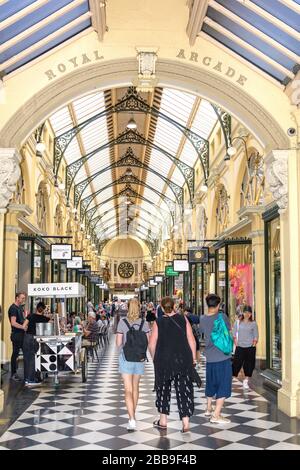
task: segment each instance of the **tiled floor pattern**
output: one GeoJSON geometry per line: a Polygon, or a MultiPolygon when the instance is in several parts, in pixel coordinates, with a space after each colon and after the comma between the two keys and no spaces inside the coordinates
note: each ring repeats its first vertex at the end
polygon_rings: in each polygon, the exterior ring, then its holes
{"type": "MultiPolygon", "coordinates": [[[[38,397],[33,403],[0,438],[0,450],[90,450],[94,449],[101,450],[178,450],[247,450],[251,449],[300,450],[300,422],[294,419],[290,419],[278,411],[276,407],[254,391],[244,392],[239,381],[234,380],[232,397],[228,400],[223,414],[230,417],[232,421],[227,425],[214,425],[204,416],[205,400],[203,388],[195,391],[196,411],[191,420],[191,434],[180,434],[181,424],[175,411],[171,413],[167,432],[161,432],[152,428],[152,423],[157,414],[154,407],[153,378],[153,365],[149,362],[146,366],[146,373],[141,383],[140,398],[137,415],[138,423],[138,432],[128,433],[126,429],[127,416],[123,393],[123,388],[118,371],[118,359],[112,336],[111,343],[99,363],[89,363],[88,383],[82,384],[79,377],[63,377],[59,388],[55,389],[50,382],[43,386],[38,397]]],[[[204,382],[204,369],[201,374],[204,382]]]]}

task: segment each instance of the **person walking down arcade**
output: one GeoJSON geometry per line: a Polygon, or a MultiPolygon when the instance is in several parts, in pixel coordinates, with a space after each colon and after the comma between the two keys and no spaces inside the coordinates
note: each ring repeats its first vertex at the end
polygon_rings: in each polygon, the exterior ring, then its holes
{"type": "Polygon", "coordinates": [[[256,355],[256,347],[259,337],[257,324],[253,319],[251,306],[244,306],[242,315],[238,323],[234,324],[233,333],[234,341],[236,346],[233,364],[233,376],[237,377],[242,367],[245,375],[243,382],[243,387],[245,390],[249,390],[249,378],[251,378],[255,367],[256,355]]]}
{"type": "Polygon", "coordinates": [[[233,342],[230,336],[230,324],[227,316],[222,312],[220,312],[220,306],[221,300],[219,296],[214,294],[209,294],[206,298],[208,308],[208,312],[201,317],[200,322],[200,332],[204,333],[205,341],[206,373],[206,385],[205,394],[207,398],[207,407],[205,415],[210,418],[211,423],[222,424],[230,423],[230,420],[221,415],[221,411],[224,405],[225,399],[231,397],[232,381],[232,372],[231,357],[233,342]],[[212,402],[215,397],[216,405],[213,411],[212,402]],[[226,335],[228,340],[228,345],[226,345],[226,335]],[[229,347],[225,351],[225,345],[229,347]]]}
{"type": "Polygon", "coordinates": [[[147,350],[150,330],[148,323],[144,320],[140,318],[140,305],[137,299],[130,299],[128,307],[128,312],[127,316],[120,319],[117,329],[116,342],[117,347],[120,348],[119,363],[119,371],[123,379],[125,391],[125,399],[129,417],[127,428],[128,432],[136,431],[136,412],[139,396],[139,384],[141,376],[145,374],[145,362],[147,358],[146,354],[147,350]]]}
{"type": "Polygon", "coordinates": [[[172,298],[167,297],[161,300],[161,304],[164,314],[162,318],[158,319],[154,322],[149,344],[149,350],[154,362],[155,374],[156,406],[161,417],[153,423],[154,427],[161,429],[167,429],[167,418],[170,413],[171,390],[173,382],[175,387],[179,416],[182,421],[182,432],[189,432],[189,420],[194,412],[194,394],[193,381],[200,387],[202,381],[195,370],[196,360],[196,346],[194,337],[191,326],[186,317],[179,314],[174,311],[174,302],[172,298]]]}

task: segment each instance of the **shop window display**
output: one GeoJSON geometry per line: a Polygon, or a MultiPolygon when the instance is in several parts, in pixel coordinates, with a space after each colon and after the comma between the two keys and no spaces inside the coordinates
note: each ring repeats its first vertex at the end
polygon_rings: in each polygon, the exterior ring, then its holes
{"type": "Polygon", "coordinates": [[[246,245],[241,244],[239,245],[232,245],[228,246],[228,276],[229,280],[228,293],[229,315],[232,323],[234,322],[235,316],[243,305],[248,305],[253,306],[253,285],[252,262],[252,252],[251,245],[246,244],[246,245]]]}
{"type": "Polygon", "coordinates": [[[268,301],[268,309],[269,327],[268,331],[269,353],[269,367],[277,372],[281,371],[282,354],[281,341],[281,272],[280,249],[280,222],[278,217],[267,224],[268,248],[268,281],[269,286],[268,301]]]}

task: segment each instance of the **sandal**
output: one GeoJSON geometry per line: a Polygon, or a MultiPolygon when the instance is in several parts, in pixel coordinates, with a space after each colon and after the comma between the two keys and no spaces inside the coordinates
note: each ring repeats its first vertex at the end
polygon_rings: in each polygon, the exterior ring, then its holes
{"type": "Polygon", "coordinates": [[[190,432],[190,428],[182,428],[181,433],[189,433],[190,432]]]}
{"type": "Polygon", "coordinates": [[[153,423],[153,427],[164,430],[168,429],[167,428],[167,426],[163,426],[160,424],[160,420],[158,419],[157,421],[156,419],[153,423]]]}

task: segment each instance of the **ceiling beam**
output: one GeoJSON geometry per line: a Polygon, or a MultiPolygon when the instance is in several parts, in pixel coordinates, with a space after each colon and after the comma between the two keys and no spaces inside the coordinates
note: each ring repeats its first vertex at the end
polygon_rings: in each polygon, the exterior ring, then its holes
{"type": "Polygon", "coordinates": [[[195,43],[199,32],[201,31],[203,22],[207,12],[209,0],[194,0],[194,3],[190,2],[190,15],[188,24],[186,30],[189,40],[190,45],[193,46],[195,43]]]}
{"type": "Polygon", "coordinates": [[[10,48],[16,44],[22,41],[29,36],[37,32],[50,23],[56,21],[60,17],[82,4],[85,3],[85,0],[74,0],[73,2],[68,4],[62,8],[47,17],[23,31],[1,45],[0,46],[0,53],[10,48]]]}
{"type": "Polygon", "coordinates": [[[236,0],[240,3],[247,8],[260,16],[275,26],[279,28],[286,33],[295,38],[299,41],[300,39],[300,33],[293,28],[274,16],[262,8],[258,6],[250,0],[236,0]]]}
{"type": "Polygon", "coordinates": [[[99,41],[103,41],[103,39],[104,35],[107,30],[106,17],[106,5],[105,1],[97,0],[89,0],[90,8],[92,15],[92,25],[95,31],[97,32],[99,41]]]}
{"type": "Polygon", "coordinates": [[[292,79],[294,78],[294,74],[290,70],[283,66],[273,59],[269,57],[255,47],[251,45],[222,26],[210,18],[206,17],[204,20],[204,23],[209,25],[210,27],[219,32],[233,41],[238,45],[250,52],[250,53],[255,55],[259,58],[263,60],[277,70],[292,79]]]}
{"type": "Polygon", "coordinates": [[[280,4],[281,3],[290,9],[294,10],[295,12],[299,14],[300,12],[300,5],[298,4],[293,0],[279,0],[280,4]]]}
{"type": "MultiPolygon", "coordinates": [[[[249,23],[226,8],[224,7],[215,0],[210,0],[210,7],[222,14],[237,24],[267,43],[271,46],[291,59],[298,63],[299,59],[299,56],[269,36],[258,29],[253,24],[249,23]]],[[[299,9],[300,12],[300,6],[297,5],[299,9]]]]}
{"type": "MultiPolygon", "coordinates": [[[[36,0],[36,1],[12,15],[7,18],[0,23],[0,30],[3,30],[25,17],[46,4],[50,2],[50,0],[36,0]]],[[[7,2],[2,2],[5,3],[7,2]]]]}
{"type": "Polygon", "coordinates": [[[39,41],[24,50],[18,54],[15,55],[11,58],[1,64],[1,71],[2,71],[11,66],[15,64],[34,52],[57,38],[61,35],[67,32],[80,24],[91,16],[91,12],[87,12],[51,34],[39,41]]]}

